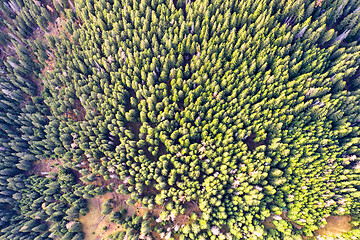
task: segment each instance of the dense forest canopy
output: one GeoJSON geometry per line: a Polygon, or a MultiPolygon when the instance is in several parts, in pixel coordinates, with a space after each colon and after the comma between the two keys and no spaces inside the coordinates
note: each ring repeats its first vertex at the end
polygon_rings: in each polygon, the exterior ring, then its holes
{"type": "Polygon", "coordinates": [[[360,69],[360,0],[214,0],[53,0],[1,0],[0,39],[1,55],[0,68],[0,239],[86,239],[79,217],[87,213],[87,200],[111,190],[127,197],[127,205],[138,204],[147,210],[144,215],[128,214],[125,208],[114,212],[115,201],[110,199],[102,204],[102,215],[111,215],[112,222],[123,227],[108,239],[298,239],[315,237],[315,231],[326,224],[326,218],[332,215],[351,215],[354,229],[342,237],[357,239],[360,235],[359,225],[360,197],[360,69]],[[186,221],[179,223],[179,216],[187,216],[186,221]],[[45,163],[56,163],[53,167],[44,168],[45,163]],[[35,169],[48,169],[44,173],[35,169]]]}

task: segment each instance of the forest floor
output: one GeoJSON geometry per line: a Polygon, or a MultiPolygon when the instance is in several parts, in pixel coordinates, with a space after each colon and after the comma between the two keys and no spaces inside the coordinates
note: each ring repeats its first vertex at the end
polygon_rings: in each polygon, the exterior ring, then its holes
{"type": "MultiPolygon", "coordinates": [[[[97,196],[88,200],[88,206],[89,212],[84,216],[80,216],[79,220],[82,224],[82,230],[85,234],[85,240],[98,240],[105,239],[111,235],[117,232],[126,230],[121,225],[114,223],[110,223],[110,217],[115,211],[119,211],[124,208],[127,210],[127,215],[130,216],[134,214],[141,216],[145,214],[149,210],[146,208],[141,206],[141,204],[137,203],[133,206],[126,204],[126,202],[130,195],[125,195],[119,194],[115,192],[109,192],[101,196],[97,196]],[[113,208],[111,213],[107,215],[101,214],[101,207],[104,202],[109,199],[112,199],[113,205],[112,203],[113,208]],[[106,226],[106,230],[102,229],[106,226]]],[[[153,212],[156,217],[160,214],[161,210],[160,208],[154,208],[153,212]]],[[[154,239],[160,239],[159,237],[154,239]]]]}
{"type": "MultiPolygon", "coordinates": [[[[79,220],[82,224],[86,240],[99,240],[104,239],[117,232],[126,230],[121,225],[110,222],[110,217],[115,211],[119,211],[124,208],[126,208],[128,217],[134,214],[142,216],[149,211],[157,219],[164,208],[164,206],[156,206],[152,211],[138,203],[132,206],[128,205],[126,202],[130,195],[124,195],[114,192],[109,192],[101,196],[97,196],[88,200],[88,206],[89,212],[84,216],[80,216],[79,220]],[[110,214],[106,215],[101,214],[101,206],[107,199],[112,199],[113,205],[112,211],[110,214]],[[102,229],[106,226],[106,230],[102,229]]],[[[167,226],[169,228],[173,228],[176,226],[185,226],[191,222],[190,216],[194,211],[199,216],[201,212],[197,204],[193,201],[185,203],[186,210],[185,214],[179,214],[173,219],[172,224],[167,226]]],[[[161,240],[160,234],[153,230],[152,235],[155,240],[161,240]]],[[[98,179],[95,183],[97,185],[101,185],[106,186],[106,181],[98,179]]],[[[116,180],[116,189],[118,185],[118,180],[116,180]]],[[[154,220],[151,224],[155,224],[154,220]]],[[[173,237],[177,237],[175,233],[173,237]]]]}
{"type": "Polygon", "coordinates": [[[325,227],[318,229],[320,230],[315,231],[316,236],[323,236],[336,237],[347,232],[351,230],[352,226],[350,223],[351,219],[351,216],[347,215],[343,215],[345,216],[331,216],[326,219],[327,221],[327,225],[326,223],[325,227]]]}
{"type": "Polygon", "coordinates": [[[123,208],[126,208],[128,212],[127,214],[130,215],[134,214],[135,209],[125,203],[128,197],[127,195],[121,195],[114,192],[109,192],[101,196],[97,196],[93,198],[88,200],[88,204],[89,212],[84,216],[80,216],[79,221],[82,223],[83,229],[82,229],[85,234],[85,240],[97,240],[104,239],[110,235],[115,233],[119,231],[124,231],[121,225],[115,223],[111,223],[110,220],[111,212],[109,215],[105,215],[101,214],[101,207],[104,202],[109,199],[113,199],[113,211],[119,211],[123,208]],[[108,229],[103,230],[104,226],[108,229]]]}
{"type": "MultiPolygon", "coordinates": [[[[351,230],[352,226],[350,222],[351,220],[351,216],[349,215],[346,215],[342,216],[331,216],[327,218],[326,219],[327,223],[324,227],[319,229],[314,232],[317,239],[323,239],[320,237],[327,237],[326,240],[333,239],[339,239],[336,237],[340,237],[343,234],[351,230]]],[[[269,229],[270,228],[275,228],[275,227],[272,223],[272,217],[268,217],[270,218],[265,219],[263,223],[265,227],[265,228],[269,229]]],[[[284,219],[288,219],[287,218],[284,213],[280,216],[284,219]]],[[[305,237],[304,235],[303,239],[306,240],[313,238],[311,237],[305,237]]],[[[300,228],[299,227],[301,226],[294,224],[293,223],[294,227],[300,228]]]]}
{"type": "Polygon", "coordinates": [[[53,165],[56,164],[62,165],[63,163],[58,159],[42,159],[37,161],[33,164],[33,165],[32,169],[29,172],[30,175],[34,175],[33,174],[41,176],[45,176],[52,172],[56,173],[58,172],[58,168],[53,165]]]}

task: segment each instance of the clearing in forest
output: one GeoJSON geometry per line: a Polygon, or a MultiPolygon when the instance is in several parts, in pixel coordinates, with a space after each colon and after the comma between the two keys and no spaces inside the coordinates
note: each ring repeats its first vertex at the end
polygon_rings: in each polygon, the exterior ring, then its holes
{"type": "Polygon", "coordinates": [[[128,212],[128,215],[132,215],[134,212],[134,208],[130,206],[125,203],[128,197],[127,195],[121,195],[114,192],[110,192],[101,196],[97,196],[88,200],[88,206],[89,212],[84,216],[80,216],[80,222],[82,223],[83,229],[82,229],[85,234],[85,240],[97,240],[104,239],[108,236],[118,231],[124,230],[121,226],[115,223],[110,223],[110,215],[115,211],[119,211],[123,208],[126,208],[128,212]],[[104,202],[109,199],[113,199],[113,209],[112,213],[105,215],[101,214],[101,207],[104,202]],[[104,226],[108,229],[103,230],[104,226]]]}
{"type": "Polygon", "coordinates": [[[346,215],[342,216],[331,216],[326,219],[327,223],[325,227],[318,229],[320,230],[314,231],[317,236],[321,235],[333,237],[339,236],[351,230],[352,226],[350,222],[351,220],[351,216],[349,215],[346,215]]]}

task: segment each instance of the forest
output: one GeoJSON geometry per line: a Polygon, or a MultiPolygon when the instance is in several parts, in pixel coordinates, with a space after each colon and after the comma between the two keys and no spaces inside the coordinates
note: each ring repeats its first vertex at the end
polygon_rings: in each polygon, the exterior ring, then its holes
{"type": "Polygon", "coordinates": [[[345,216],[350,218],[351,230],[338,235],[336,239],[360,239],[360,0],[0,0],[0,240],[92,240],[83,218],[91,213],[90,202],[103,196],[117,196],[104,200],[99,207],[102,218],[107,218],[114,230],[95,239],[122,240],[150,239],[181,240],[220,240],[261,239],[276,240],[329,239],[317,233],[326,226],[328,217],[345,216]]]}

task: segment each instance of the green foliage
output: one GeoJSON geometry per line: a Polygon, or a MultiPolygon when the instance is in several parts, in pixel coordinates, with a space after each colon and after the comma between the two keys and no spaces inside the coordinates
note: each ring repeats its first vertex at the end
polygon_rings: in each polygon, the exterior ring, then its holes
{"type": "Polygon", "coordinates": [[[104,215],[107,215],[111,213],[112,209],[111,199],[109,199],[105,201],[102,205],[102,212],[100,212],[104,215]]]}
{"type": "MultiPolygon", "coordinates": [[[[359,192],[359,114],[360,84],[359,77],[360,49],[357,42],[360,38],[359,5],[357,1],[215,1],[118,1],[53,1],[54,13],[33,1],[7,1],[2,6],[1,27],[12,34],[0,35],[1,50],[10,43],[15,47],[13,56],[5,54],[1,61],[0,122],[0,179],[1,239],[47,237],[49,232],[64,239],[83,239],[78,220],[79,213],[86,213],[86,200],[105,193],[106,186],[95,187],[91,182],[101,179],[111,182],[122,181],[117,192],[130,195],[126,203],[133,205],[138,202],[147,209],[161,208],[160,216],[153,217],[126,216],[126,212],[113,212],[111,221],[124,224],[126,231],[115,235],[117,239],[134,239],[152,234],[156,229],[162,238],[195,239],[299,239],[301,235],[312,236],[326,216],[350,214],[357,217],[360,209],[359,192]],[[37,159],[60,159],[65,165],[57,167],[60,173],[47,177],[32,176],[27,178],[25,174],[37,159]],[[60,16],[64,19],[64,31],[58,37],[46,35],[46,41],[32,40],[33,31],[48,32],[49,22],[60,16]],[[188,209],[194,211],[186,225],[178,227],[175,220],[178,214],[188,214],[188,209]],[[263,220],[273,217],[273,229],[264,229],[263,220]],[[86,186],[79,185],[73,171],[79,171],[86,186]],[[44,86],[42,93],[33,80],[41,79],[44,86]],[[40,68],[48,67],[51,60],[51,69],[41,74],[40,68]]],[[[110,214],[114,204],[109,200],[102,205],[102,215],[110,214]]],[[[358,236],[356,228],[351,235],[358,236]]]]}
{"type": "MultiPolygon", "coordinates": [[[[247,1],[215,1],[139,2],[117,1],[107,4],[97,0],[90,6],[84,1],[76,1],[77,15],[83,22],[82,27],[72,31],[75,40],[72,44],[67,38],[61,39],[57,47],[50,42],[56,56],[56,67],[50,78],[43,79],[47,94],[46,101],[55,119],[60,122],[58,133],[63,142],[59,145],[54,138],[54,153],[58,158],[67,153],[80,158],[83,152],[91,164],[92,174],[101,174],[105,179],[120,178],[125,182],[117,190],[123,194],[130,194],[127,204],[139,202],[145,207],[152,208],[157,204],[175,215],[182,213],[192,204],[199,207],[201,215],[193,219],[194,223],[182,229],[182,237],[195,239],[208,231],[215,236],[209,229],[227,225],[228,234],[237,240],[245,237],[274,238],[298,235],[287,220],[279,221],[274,230],[263,230],[261,222],[272,214],[281,215],[286,207],[290,219],[303,227],[303,232],[311,232],[320,226],[322,217],[332,214],[356,212],[359,171],[353,168],[358,162],[358,108],[357,65],[359,61],[359,48],[354,41],[359,37],[356,13],[357,3],[350,2],[343,6],[336,1],[315,5],[313,1],[289,2],[264,1],[254,4],[247,1]],[[82,119],[64,117],[74,109],[83,108],[86,113],[82,119]],[[72,48],[66,55],[60,45],[72,48]],[[349,202],[343,206],[337,202],[342,198],[349,202]],[[313,202],[320,198],[321,209],[313,202]],[[63,75],[66,63],[67,75],[63,75]],[[76,99],[72,103],[66,99],[76,99]]],[[[139,230],[144,235],[149,233],[145,220],[139,230]]],[[[171,222],[172,216],[161,216],[162,222],[171,222]]],[[[110,205],[102,210],[110,214],[110,205]]],[[[220,232],[219,239],[229,237],[220,232]]],[[[112,221],[119,221],[117,212],[112,221]]]]}

